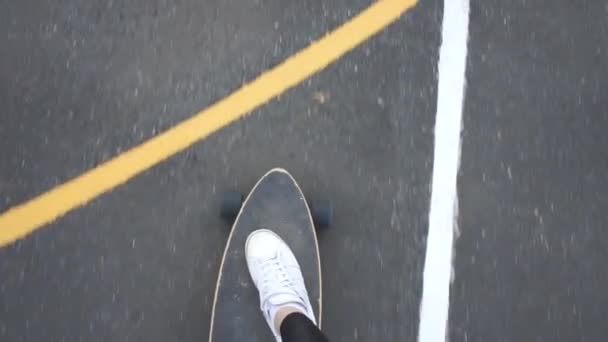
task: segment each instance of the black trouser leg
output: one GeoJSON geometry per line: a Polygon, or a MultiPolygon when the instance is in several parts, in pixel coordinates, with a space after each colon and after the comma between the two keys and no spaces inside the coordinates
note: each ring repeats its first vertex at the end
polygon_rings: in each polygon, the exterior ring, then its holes
{"type": "Polygon", "coordinates": [[[329,342],[329,341],[316,325],[303,314],[299,313],[291,313],[284,319],[280,327],[280,331],[283,342],[329,342]]]}

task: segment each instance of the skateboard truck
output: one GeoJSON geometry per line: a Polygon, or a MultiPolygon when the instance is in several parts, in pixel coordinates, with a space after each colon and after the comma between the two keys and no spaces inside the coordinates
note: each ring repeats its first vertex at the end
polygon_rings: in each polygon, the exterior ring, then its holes
{"type": "MultiPolygon", "coordinates": [[[[333,217],[333,206],[330,200],[322,199],[324,200],[314,200],[308,202],[308,206],[316,228],[318,229],[316,230],[329,228],[333,217]]],[[[220,217],[230,223],[233,223],[240,211],[245,198],[243,194],[237,191],[227,191],[222,195],[220,209],[220,217]]]]}

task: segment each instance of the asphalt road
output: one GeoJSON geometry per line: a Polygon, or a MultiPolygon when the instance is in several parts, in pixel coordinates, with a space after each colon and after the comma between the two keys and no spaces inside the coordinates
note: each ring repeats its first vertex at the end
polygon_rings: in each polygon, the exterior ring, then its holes
{"type": "Polygon", "coordinates": [[[608,129],[608,5],[600,1],[552,1],[549,6],[538,1],[492,2],[472,3],[471,11],[467,95],[465,103],[462,155],[459,183],[460,237],[455,244],[454,279],[451,295],[451,326],[450,341],[604,341],[608,336],[608,326],[603,323],[608,315],[608,273],[604,270],[608,256],[608,137],[605,133],[608,129]]]}
{"type": "MultiPolygon", "coordinates": [[[[197,144],[25,238],[0,249],[0,341],[206,341],[212,300],[221,254],[230,228],[218,218],[219,193],[230,188],[247,192],[259,177],[274,166],[286,167],[296,178],[310,198],[332,197],[336,214],[332,229],[320,235],[323,275],[324,330],[332,340],[415,341],[417,334],[431,190],[438,57],[441,40],[442,1],[423,0],[393,24],[315,76],[197,144]]],[[[601,1],[490,1],[472,1],[459,180],[459,213],[450,306],[449,339],[453,341],[601,341],[606,339],[608,237],[605,214],[608,210],[608,46],[608,6],[601,1]]],[[[242,1],[145,0],[96,2],[0,1],[0,189],[0,212],[70,179],[170,127],[225,96],[360,12],[370,1],[242,1]]]]}

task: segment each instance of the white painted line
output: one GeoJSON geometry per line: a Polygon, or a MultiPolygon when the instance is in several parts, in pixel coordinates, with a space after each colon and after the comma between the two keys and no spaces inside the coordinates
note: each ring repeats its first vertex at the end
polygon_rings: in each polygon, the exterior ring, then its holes
{"type": "Polygon", "coordinates": [[[429,217],[429,227],[423,277],[423,289],[420,312],[420,320],[418,342],[443,342],[447,340],[447,330],[449,307],[449,294],[452,271],[452,242],[457,220],[457,178],[460,156],[460,141],[462,109],[465,87],[465,75],[467,48],[469,13],[469,0],[444,0],[442,43],[440,50],[438,73],[438,90],[431,202],[429,217]]]}

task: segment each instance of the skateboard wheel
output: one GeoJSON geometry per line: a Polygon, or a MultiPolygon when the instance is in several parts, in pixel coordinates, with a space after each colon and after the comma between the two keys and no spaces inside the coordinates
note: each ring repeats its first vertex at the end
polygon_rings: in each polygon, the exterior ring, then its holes
{"type": "Polygon", "coordinates": [[[222,199],[220,211],[220,216],[224,219],[231,221],[235,219],[239,213],[244,200],[244,198],[242,194],[238,192],[234,191],[228,191],[223,194],[222,199]]]}
{"type": "Polygon", "coordinates": [[[328,200],[318,200],[310,203],[310,208],[312,217],[316,227],[324,229],[330,226],[333,214],[333,207],[332,203],[328,200]]]}

